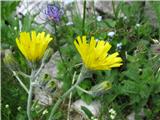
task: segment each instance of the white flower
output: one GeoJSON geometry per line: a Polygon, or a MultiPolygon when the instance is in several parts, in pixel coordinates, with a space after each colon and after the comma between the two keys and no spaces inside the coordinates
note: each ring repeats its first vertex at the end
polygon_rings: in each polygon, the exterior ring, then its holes
{"type": "Polygon", "coordinates": [[[109,110],[110,115],[111,114],[117,115],[115,114],[117,114],[115,110],[112,108],[109,110]]]}
{"type": "Polygon", "coordinates": [[[137,23],[136,26],[137,28],[141,26],[141,25],[137,23]]]}
{"type": "Polygon", "coordinates": [[[9,108],[9,105],[7,104],[6,103],[5,108],[9,108]]]}
{"type": "Polygon", "coordinates": [[[96,42],[100,41],[98,40],[100,39],[96,39],[96,42]]]}
{"type": "Polygon", "coordinates": [[[117,114],[115,110],[112,108],[109,110],[110,116],[110,118],[113,119],[115,118],[117,114]]]}
{"type": "Polygon", "coordinates": [[[110,117],[112,120],[115,119],[116,116],[111,114],[110,117]]]}
{"type": "Polygon", "coordinates": [[[109,111],[109,113],[115,112],[114,111],[114,109],[112,107],[109,111]]]}
{"type": "Polygon", "coordinates": [[[73,22],[69,21],[71,22],[66,23],[67,26],[73,25],[73,22]]]}
{"type": "Polygon", "coordinates": [[[94,116],[93,117],[92,115],[91,120],[94,120],[94,116]]]}
{"type": "Polygon", "coordinates": [[[21,110],[21,106],[20,105],[17,109],[19,112],[21,110]]]}
{"type": "Polygon", "coordinates": [[[115,34],[115,32],[111,31],[113,32],[109,32],[108,35],[109,37],[113,37],[115,34]]]}
{"type": "Polygon", "coordinates": [[[126,20],[127,18],[127,16],[124,16],[123,19],[126,20]]]}
{"type": "Polygon", "coordinates": [[[99,120],[93,116],[92,115],[91,120],[99,120]]]}
{"type": "Polygon", "coordinates": [[[48,112],[47,108],[46,110],[44,110],[42,114],[44,115],[48,113],[48,112]]]}
{"type": "Polygon", "coordinates": [[[102,20],[102,16],[97,16],[97,21],[101,21],[102,20]]]}
{"type": "Polygon", "coordinates": [[[122,43],[121,42],[117,44],[117,49],[121,49],[122,47],[122,43]]]}
{"type": "Polygon", "coordinates": [[[15,25],[14,30],[17,30],[17,27],[15,25]]]}

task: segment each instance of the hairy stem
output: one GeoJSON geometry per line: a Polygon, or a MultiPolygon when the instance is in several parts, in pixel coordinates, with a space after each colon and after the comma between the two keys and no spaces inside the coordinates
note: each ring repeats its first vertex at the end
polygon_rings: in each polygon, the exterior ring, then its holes
{"type": "Polygon", "coordinates": [[[36,78],[42,70],[45,65],[43,62],[40,67],[36,73],[34,77],[36,78]]]}
{"type": "MultiPolygon", "coordinates": [[[[67,120],[70,120],[70,109],[72,96],[72,91],[69,95],[68,110],[67,116],[67,120]]],[[[72,82],[72,86],[74,84],[75,80],[76,73],[75,71],[73,77],[72,82]]]]}
{"type": "Polygon", "coordinates": [[[20,71],[16,72],[16,73],[26,78],[30,78],[30,75],[28,75],[20,71]]]}
{"type": "Polygon", "coordinates": [[[92,93],[91,92],[84,89],[78,86],[76,86],[76,88],[83,92],[87,94],[92,95],[92,93]]]}
{"type": "Polygon", "coordinates": [[[27,104],[27,112],[28,120],[32,120],[31,112],[32,100],[33,88],[33,84],[32,83],[35,77],[35,72],[32,68],[31,78],[30,79],[30,84],[28,97],[27,104]]]}
{"type": "Polygon", "coordinates": [[[18,76],[16,72],[14,71],[12,71],[14,76],[15,76],[18,81],[24,90],[28,93],[29,93],[29,91],[25,85],[22,81],[18,76]]]}
{"type": "Polygon", "coordinates": [[[31,110],[32,96],[32,89],[33,91],[32,81],[30,79],[30,85],[28,98],[27,105],[27,115],[29,120],[32,120],[31,114],[31,110]]]}

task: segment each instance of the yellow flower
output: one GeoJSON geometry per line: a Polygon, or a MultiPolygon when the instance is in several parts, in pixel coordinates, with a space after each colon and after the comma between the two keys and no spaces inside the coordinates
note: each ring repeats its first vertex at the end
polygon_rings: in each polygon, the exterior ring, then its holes
{"type": "Polygon", "coordinates": [[[48,46],[49,43],[52,39],[48,33],[45,37],[45,32],[42,32],[37,34],[35,33],[37,32],[33,31],[30,33],[26,32],[22,32],[20,33],[20,37],[18,38],[16,38],[16,42],[19,49],[22,53],[29,61],[34,62],[40,60],[43,56],[45,51],[48,46]]]}
{"type": "Polygon", "coordinates": [[[102,40],[95,41],[94,37],[91,37],[90,43],[87,43],[86,38],[86,36],[82,36],[82,39],[79,35],[77,38],[78,39],[74,41],[74,43],[77,49],[80,54],[84,64],[86,68],[90,69],[91,70],[109,70],[114,67],[120,67],[122,65],[122,61],[121,57],[116,57],[120,54],[118,52],[112,53],[114,54],[109,55],[108,52],[110,50],[111,46],[109,43],[102,40]]]}

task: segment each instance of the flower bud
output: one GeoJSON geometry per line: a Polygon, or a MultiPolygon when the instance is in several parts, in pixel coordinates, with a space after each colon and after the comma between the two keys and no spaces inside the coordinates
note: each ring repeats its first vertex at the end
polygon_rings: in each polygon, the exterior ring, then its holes
{"type": "Polygon", "coordinates": [[[90,91],[94,96],[98,96],[102,94],[103,94],[112,87],[111,83],[107,81],[103,81],[105,82],[102,82],[92,87],[90,91]]]}
{"type": "Polygon", "coordinates": [[[51,58],[53,53],[53,49],[52,48],[48,48],[45,52],[44,57],[43,55],[42,63],[47,63],[50,59],[51,58]]]}
{"type": "Polygon", "coordinates": [[[4,56],[3,61],[8,68],[13,71],[17,71],[18,69],[18,64],[11,51],[12,50],[7,49],[6,51],[5,49],[5,58],[4,56]]]}

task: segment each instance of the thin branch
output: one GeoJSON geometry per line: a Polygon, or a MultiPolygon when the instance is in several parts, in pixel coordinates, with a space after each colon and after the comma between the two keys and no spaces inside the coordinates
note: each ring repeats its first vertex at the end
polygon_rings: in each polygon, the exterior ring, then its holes
{"type": "MultiPolygon", "coordinates": [[[[69,96],[68,111],[67,116],[67,120],[70,120],[70,109],[72,96],[72,91],[69,96]]],[[[75,70],[72,81],[72,85],[73,85],[75,81],[76,72],[75,70]]]]}
{"type": "Polygon", "coordinates": [[[19,72],[15,72],[18,74],[24,76],[22,77],[30,78],[30,75],[28,75],[20,71],[17,71],[19,72]]]}
{"type": "Polygon", "coordinates": [[[37,77],[42,70],[45,65],[43,62],[40,67],[36,73],[34,77],[34,78],[38,78],[37,77]]]}
{"type": "Polygon", "coordinates": [[[84,89],[79,86],[76,86],[76,88],[83,92],[91,95],[92,93],[91,92],[84,89]]]}
{"type": "Polygon", "coordinates": [[[25,85],[22,81],[18,76],[16,72],[14,71],[12,71],[14,76],[15,76],[18,81],[20,84],[24,89],[27,93],[28,95],[29,91],[25,85]]]}

